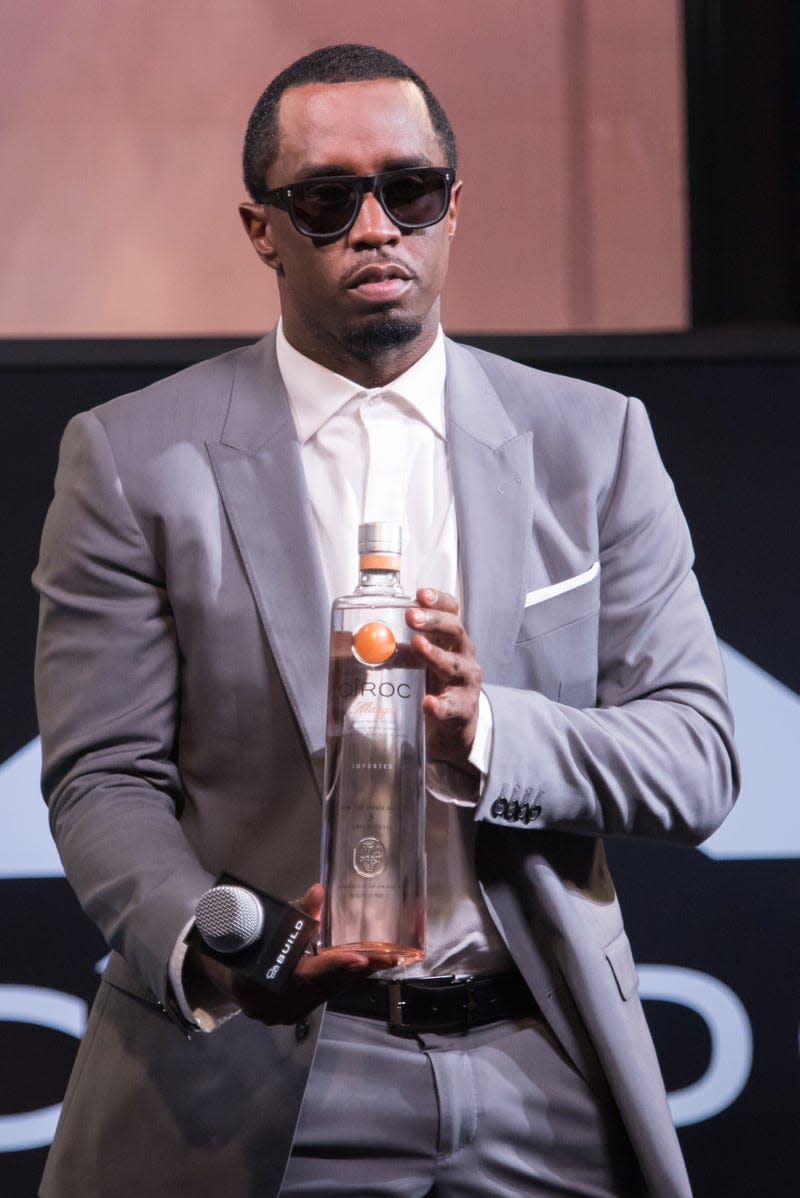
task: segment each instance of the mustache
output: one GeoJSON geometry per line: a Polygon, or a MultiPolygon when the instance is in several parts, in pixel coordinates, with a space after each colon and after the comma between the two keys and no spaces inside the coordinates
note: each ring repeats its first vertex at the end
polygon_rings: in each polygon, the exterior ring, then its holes
{"type": "Polygon", "coordinates": [[[416,274],[405,261],[398,257],[384,254],[380,254],[368,260],[362,259],[343,274],[342,282],[345,287],[371,279],[376,279],[397,277],[407,280],[412,280],[416,278],[416,274]]]}

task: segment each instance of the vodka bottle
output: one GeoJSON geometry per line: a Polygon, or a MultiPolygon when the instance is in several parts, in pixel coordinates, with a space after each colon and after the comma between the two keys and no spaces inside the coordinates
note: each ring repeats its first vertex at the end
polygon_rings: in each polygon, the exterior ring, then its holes
{"type": "Polygon", "coordinates": [[[412,601],[401,589],[399,578],[402,529],[397,523],[370,523],[359,527],[360,581],[354,594],[336,599],[332,609],[322,855],[322,879],[325,890],[321,936],[322,946],[356,946],[387,966],[421,960],[425,950],[425,734],[422,701],[425,690],[425,670],[412,654],[405,614],[412,601]]]}

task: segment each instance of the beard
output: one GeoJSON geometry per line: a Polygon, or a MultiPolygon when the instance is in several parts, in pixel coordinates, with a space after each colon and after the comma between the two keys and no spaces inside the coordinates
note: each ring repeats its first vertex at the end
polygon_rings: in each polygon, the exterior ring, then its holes
{"type": "Polygon", "coordinates": [[[345,327],[340,336],[341,343],[354,357],[362,361],[369,361],[389,351],[409,344],[421,335],[423,321],[391,314],[391,310],[377,314],[377,318],[364,323],[355,324],[345,327]]]}

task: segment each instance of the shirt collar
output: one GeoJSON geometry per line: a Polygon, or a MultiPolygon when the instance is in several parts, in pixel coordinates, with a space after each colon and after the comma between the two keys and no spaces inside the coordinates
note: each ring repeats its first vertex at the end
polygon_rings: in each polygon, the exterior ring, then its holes
{"type": "Polygon", "coordinates": [[[289,399],[299,439],[303,445],[316,434],[328,420],[354,398],[390,394],[404,401],[445,440],[444,391],[446,359],[443,331],[440,326],[433,344],[408,370],[384,387],[368,389],[330,370],[302,354],[288,343],[279,320],[276,337],[276,349],[278,364],[289,399]]]}

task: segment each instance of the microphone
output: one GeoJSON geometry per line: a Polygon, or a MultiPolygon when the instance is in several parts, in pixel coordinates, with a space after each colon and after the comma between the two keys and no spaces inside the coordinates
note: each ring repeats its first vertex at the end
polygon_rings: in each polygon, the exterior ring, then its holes
{"type": "Polygon", "coordinates": [[[252,892],[240,886],[216,885],[202,897],[196,909],[195,923],[207,945],[223,954],[234,953],[251,946],[261,934],[264,926],[264,912],[261,904],[252,892]]]}
{"type": "Polygon", "coordinates": [[[279,991],[286,983],[320,924],[299,908],[255,888],[226,873],[202,896],[196,908],[194,924],[185,941],[208,956],[220,961],[270,990],[279,991]]]}

